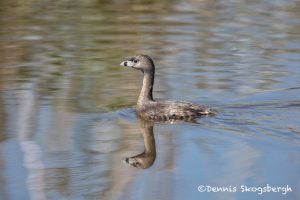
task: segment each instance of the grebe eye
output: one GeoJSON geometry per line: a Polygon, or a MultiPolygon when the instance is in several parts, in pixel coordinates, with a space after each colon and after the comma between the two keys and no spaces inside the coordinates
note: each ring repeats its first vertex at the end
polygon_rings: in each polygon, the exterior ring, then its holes
{"type": "Polygon", "coordinates": [[[137,60],[132,61],[135,63],[136,63],[139,61],[137,60]]]}

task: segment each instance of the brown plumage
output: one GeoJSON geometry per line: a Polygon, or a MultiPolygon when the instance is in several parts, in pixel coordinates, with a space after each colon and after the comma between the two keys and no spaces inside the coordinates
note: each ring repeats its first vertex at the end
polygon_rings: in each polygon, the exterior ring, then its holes
{"type": "Polygon", "coordinates": [[[119,65],[123,66],[127,66],[139,70],[143,72],[143,85],[138,99],[137,106],[137,115],[142,118],[147,120],[164,121],[178,120],[191,121],[201,116],[206,115],[214,114],[210,109],[205,107],[188,102],[182,101],[155,101],[152,94],[155,72],[155,68],[153,60],[149,56],[145,55],[138,55],[130,58],[124,61],[119,65]]]}

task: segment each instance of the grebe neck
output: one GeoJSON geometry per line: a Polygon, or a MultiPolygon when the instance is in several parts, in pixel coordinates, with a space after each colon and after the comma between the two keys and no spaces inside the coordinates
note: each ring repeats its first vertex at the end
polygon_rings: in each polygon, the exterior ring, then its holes
{"type": "Polygon", "coordinates": [[[154,76],[154,70],[149,72],[145,72],[144,71],[143,82],[142,88],[138,99],[137,105],[140,106],[145,103],[150,101],[154,101],[153,99],[152,90],[153,92],[154,76]]]}

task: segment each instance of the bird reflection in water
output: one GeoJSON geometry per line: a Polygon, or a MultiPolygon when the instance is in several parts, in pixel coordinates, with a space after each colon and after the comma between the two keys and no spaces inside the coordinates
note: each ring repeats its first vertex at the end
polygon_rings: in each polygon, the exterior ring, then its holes
{"type": "Polygon", "coordinates": [[[155,140],[153,131],[154,121],[147,121],[143,119],[139,118],[138,117],[138,122],[144,141],[144,151],[141,153],[137,155],[130,157],[128,157],[124,159],[124,163],[127,163],[137,168],[144,169],[148,168],[153,165],[154,162],[156,157],[156,151],[155,140]]]}
{"type": "Polygon", "coordinates": [[[127,157],[122,161],[125,163],[129,164],[134,167],[141,169],[145,169],[151,167],[153,164],[156,158],[156,147],[154,134],[153,129],[155,123],[166,124],[170,124],[183,122],[192,123],[198,123],[197,120],[198,119],[202,117],[199,117],[187,120],[163,120],[165,121],[159,120],[145,120],[144,118],[138,117],[137,116],[139,126],[143,137],[144,143],[144,151],[141,153],[137,155],[131,157],[127,157]]]}

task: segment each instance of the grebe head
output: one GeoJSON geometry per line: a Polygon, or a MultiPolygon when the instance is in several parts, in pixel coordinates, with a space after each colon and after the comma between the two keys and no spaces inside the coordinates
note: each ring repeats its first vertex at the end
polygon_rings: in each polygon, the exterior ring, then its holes
{"type": "Polygon", "coordinates": [[[121,63],[119,64],[122,66],[135,68],[134,69],[142,70],[140,71],[144,72],[154,72],[155,69],[153,60],[148,56],[146,55],[137,55],[125,60],[121,63]]]}

